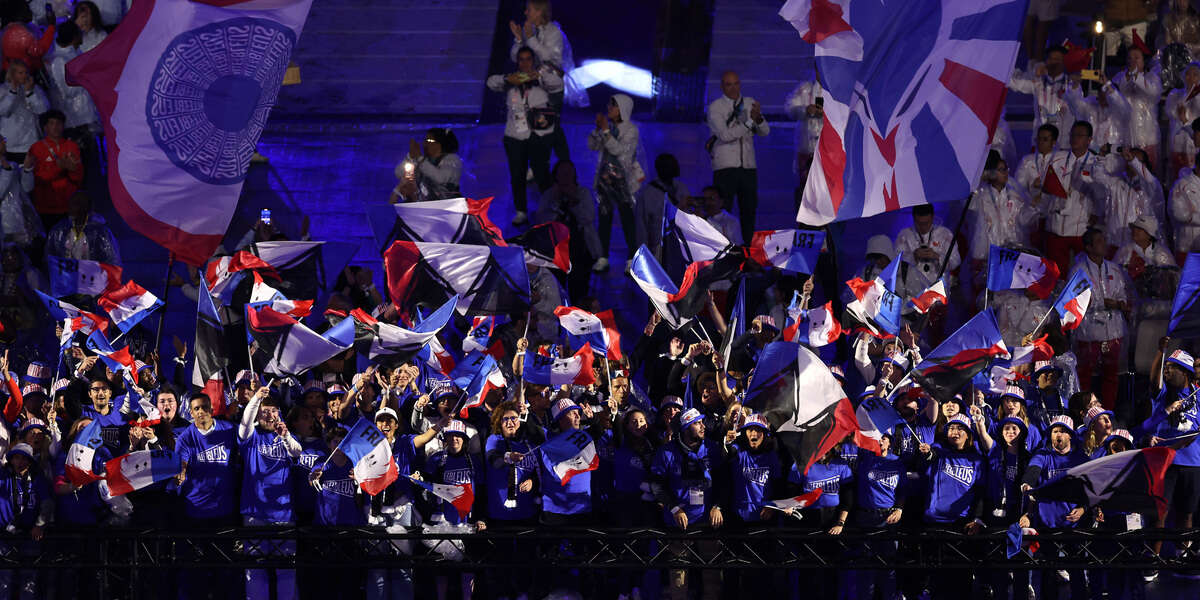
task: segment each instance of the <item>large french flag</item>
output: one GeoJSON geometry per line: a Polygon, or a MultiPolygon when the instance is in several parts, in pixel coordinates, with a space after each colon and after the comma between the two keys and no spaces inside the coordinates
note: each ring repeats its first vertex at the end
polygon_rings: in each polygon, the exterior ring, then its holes
{"type": "Polygon", "coordinates": [[[783,330],[783,341],[797,342],[805,344],[811,347],[822,347],[834,342],[845,332],[833,313],[832,303],[828,302],[823,306],[805,311],[799,317],[783,330]]]}
{"type": "Polygon", "coordinates": [[[484,400],[492,390],[504,388],[507,383],[494,357],[484,354],[476,354],[483,359],[464,388],[466,396],[458,417],[467,419],[469,409],[483,404],[484,400]]]}
{"type": "Polygon", "coordinates": [[[528,273],[522,248],[397,241],[383,254],[389,293],[393,302],[401,311],[410,313],[417,306],[441,305],[448,298],[458,294],[458,312],[464,315],[509,314],[526,312],[531,303],[528,273]]]}
{"type": "Polygon", "coordinates": [[[1079,327],[1090,305],[1092,293],[1092,282],[1084,269],[1076,269],[1067,281],[1054,304],[1052,309],[1058,314],[1063,331],[1075,329],[1079,327]]]}
{"type": "Polygon", "coordinates": [[[592,368],[593,360],[593,352],[591,347],[586,344],[573,355],[567,358],[556,358],[543,355],[535,352],[531,349],[526,350],[522,375],[524,380],[531,383],[555,387],[563,385],[576,385],[585,386],[595,383],[595,376],[592,368]]]}
{"type": "Polygon", "coordinates": [[[353,465],[353,474],[363,491],[373,496],[381,492],[398,479],[399,472],[386,437],[371,421],[361,417],[342,441],[338,447],[353,465]]]}
{"type": "Polygon", "coordinates": [[[1043,300],[1047,299],[1052,293],[1059,276],[1059,270],[1054,262],[1046,258],[992,245],[989,252],[989,262],[987,282],[987,290],[998,291],[1021,289],[1027,289],[1043,300]]]}
{"type": "Polygon", "coordinates": [[[428,491],[437,497],[451,504],[458,513],[460,519],[466,518],[472,508],[474,501],[473,484],[454,484],[428,483],[422,480],[414,479],[410,475],[411,482],[428,491]]]}
{"type": "Polygon", "coordinates": [[[164,450],[146,450],[134,452],[111,459],[105,463],[106,474],[105,475],[111,495],[117,496],[141,489],[157,482],[177,476],[182,469],[180,456],[172,451],[164,450]]]}
{"type": "Polygon", "coordinates": [[[492,197],[480,199],[458,198],[430,201],[400,203],[369,208],[370,223],[380,252],[384,251],[395,240],[418,242],[506,246],[501,229],[492,223],[488,215],[492,197]]]}
{"type": "Polygon", "coordinates": [[[89,260],[68,259],[47,255],[51,295],[57,297],[77,295],[97,296],[120,285],[122,271],[121,267],[89,260]]]}
{"type": "Polygon", "coordinates": [[[1037,500],[1070,502],[1083,506],[1095,506],[1101,503],[1112,512],[1153,512],[1162,517],[1166,512],[1169,499],[1165,495],[1163,479],[1175,456],[1175,450],[1168,447],[1155,447],[1117,453],[1087,462],[1070,469],[1063,475],[1030,492],[1037,500]]]}
{"type": "Polygon", "coordinates": [[[94,50],[80,55],[67,65],[67,80],[88,90],[103,118],[109,169],[108,183],[115,207],[130,226],[193,266],[203,265],[219,245],[233,215],[254,150],[276,98],[311,4],[311,0],[138,0],[116,29],[94,50]]]}
{"type": "Polygon", "coordinates": [[[1009,357],[1009,352],[1003,341],[992,308],[979,312],[927,355],[912,372],[913,380],[917,382],[940,402],[948,401],[977,374],[987,368],[994,359],[1009,357]]]}
{"type": "Polygon", "coordinates": [[[848,313],[867,327],[872,334],[882,337],[887,335],[894,336],[898,334],[901,326],[901,313],[904,301],[901,297],[894,293],[901,258],[897,256],[889,265],[872,280],[868,282],[856,277],[846,283],[855,297],[846,307],[848,313]]]}
{"type": "Polygon", "coordinates": [[[246,327],[248,336],[258,343],[258,352],[266,353],[270,357],[261,371],[279,376],[299,375],[351,347],[342,340],[321,335],[289,316],[278,312],[266,305],[257,307],[246,305],[246,327]]]}
{"type": "Polygon", "coordinates": [[[789,229],[760,231],[756,231],[746,251],[750,259],[765,267],[774,267],[784,271],[810,274],[815,272],[817,261],[824,242],[826,233],[822,230],[806,230],[789,229]]]}
{"type": "Polygon", "coordinates": [[[65,463],[65,474],[74,486],[80,487],[104,478],[94,472],[93,467],[96,451],[104,442],[101,433],[100,421],[94,419],[78,433],[68,450],[65,463]]]}
{"type": "Polygon", "coordinates": [[[679,294],[679,288],[674,284],[650,251],[643,244],[635,253],[631,270],[631,275],[638,286],[647,296],[655,307],[660,316],[674,329],[678,329],[690,321],[691,317],[683,317],[677,307],[673,306],[671,299],[679,294]]]}
{"type": "Polygon", "coordinates": [[[164,305],[161,300],[138,284],[131,280],[118,287],[107,291],[100,295],[97,302],[109,315],[113,323],[123,332],[129,331],[151,313],[164,305]]]}
{"type": "Polygon", "coordinates": [[[119,349],[114,349],[103,332],[98,330],[92,332],[87,339],[87,348],[96,353],[99,357],[114,373],[124,371],[134,383],[138,382],[137,369],[134,368],[134,360],[127,345],[119,349]]]}
{"type": "Polygon", "coordinates": [[[560,306],[554,310],[554,314],[558,317],[561,327],[568,332],[568,336],[573,346],[578,347],[588,343],[594,351],[613,359],[619,360],[621,356],[619,345],[619,336],[611,309],[594,314],[576,307],[560,306]]]}
{"type": "Polygon", "coordinates": [[[576,475],[596,470],[599,465],[599,457],[593,439],[586,432],[579,430],[568,431],[553,437],[544,443],[540,448],[545,465],[559,480],[560,484],[564,486],[576,475]]]}
{"type": "Polygon", "coordinates": [[[519,235],[509,239],[509,242],[524,248],[526,262],[528,266],[554,268],[566,273],[570,273],[572,267],[570,259],[570,234],[567,226],[555,221],[536,225],[519,235]]]}

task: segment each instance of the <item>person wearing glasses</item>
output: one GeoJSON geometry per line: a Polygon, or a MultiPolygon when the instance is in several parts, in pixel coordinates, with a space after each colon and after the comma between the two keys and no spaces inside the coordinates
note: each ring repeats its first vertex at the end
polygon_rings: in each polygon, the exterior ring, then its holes
{"type": "Polygon", "coordinates": [[[112,401],[113,392],[110,382],[103,378],[97,378],[88,384],[88,396],[92,406],[82,406],[82,417],[101,422],[101,434],[105,446],[115,456],[124,453],[124,441],[121,431],[125,423],[119,412],[115,410],[112,401]]]}

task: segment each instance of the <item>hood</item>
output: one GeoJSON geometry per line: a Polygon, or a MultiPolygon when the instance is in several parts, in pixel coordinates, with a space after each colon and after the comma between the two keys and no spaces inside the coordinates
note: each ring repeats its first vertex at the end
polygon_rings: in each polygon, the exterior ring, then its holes
{"type": "Polygon", "coordinates": [[[617,103],[622,122],[626,123],[630,122],[634,103],[631,97],[625,94],[616,94],[611,98],[617,103]]]}

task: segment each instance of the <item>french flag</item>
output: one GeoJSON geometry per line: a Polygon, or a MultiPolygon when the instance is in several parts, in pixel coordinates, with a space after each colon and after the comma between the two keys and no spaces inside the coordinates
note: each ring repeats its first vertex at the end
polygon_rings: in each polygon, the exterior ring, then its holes
{"type": "Polygon", "coordinates": [[[523,378],[526,382],[554,387],[565,385],[576,385],[585,386],[595,383],[595,376],[592,368],[593,360],[593,352],[591,347],[586,344],[572,356],[567,358],[557,358],[546,356],[527,350],[525,356],[523,370],[523,378]]]}
{"type": "Polygon", "coordinates": [[[122,271],[121,267],[89,260],[68,259],[48,255],[49,279],[52,296],[59,297],[79,294],[90,296],[97,296],[120,285],[122,271]]]}
{"type": "Polygon", "coordinates": [[[108,324],[107,320],[93,313],[82,310],[67,302],[53,298],[35,289],[36,293],[52,317],[63,322],[63,330],[59,346],[65,348],[76,332],[81,332],[85,335],[89,335],[94,331],[106,331],[108,324]]]}
{"type": "Polygon", "coordinates": [[[672,305],[672,299],[680,294],[680,289],[674,284],[658,262],[643,244],[635,254],[630,273],[637,285],[648,297],[661,317],[674,329],[679,329],[692,319],[682,316],[677,308],[672,305]]]}
{"type": "Polygon", "coordinates": [[[450,503],[458,512],[460,519],[465,519],[470,512],[474,501],[473,484],[454,484],[428,483],[418,479],[414,479],[410,476],[412,482],[428,491],[437,497],[450,503]]]}
{"type": "Polygon", "coordinates": [[[584,344],[589,344],[593,350],[613,359],[619,360],[621,356],[619,345],[619,335],[617,331],[612,311],[608,310],[593,314],[576,307],[559,306],[554,311],[563,329],[567,331],[573,346],[580,346],[584,344]]]}
{"type": "Polygon", "coordinates": [[[810,274],[815,272],[816,264],[825,239],[825,231],[821,230],[814,231],[806,230],[786,229],[788,230],[772,230],[755,232],[747,251],[749,258],[765,267],[775,267],[785,271],[810,274]]]}
{"type": "Polygon", "coordinates": [[[163,301],[130,279],[119,287],[106,291],[98,297],[97,302],[109,315],[115,325],[123,332],[127,332],[155,310],[163,306],[163,301]]]}
{"type": "Polygon", "coordinates": [[[220,298],[223,304],[227,305],[231,302],[233,292],[245,275],[245,271],[260,271],[266,273],[274,278],[279,279],[278,275],[272,266],[259,257],[247,251],[238,251],[232,255],[219,257],[209,261],[205,269],[204,277],[208,285],[209,292],[215,297],[220,298]]]}
{"type": "Polygon", "coordinates": [[[1053,308],[1060,318],[1060,322],[1064,331],[1076,329],[1081,324],[1090,304],[1092,293],[1092,283],[1084,269],[1076,269],[1071,275],[1054,304],[1053,308]]]}
{"type": "Polygon", "coordinates": [[[473,317],[471,325],[467,333],[462,342],[463,353],[466,354],[473,352],[490,353],[490,342],[495,326],[495,316],[477,316],[473,317]]]}
{"type": "Polygon", "coordinates": [[[849,313],[869,328],[873,334],[880,338],[883,334],[897,335],[900,329],[903,301],[895,292],[898,270],[901,260],[899,255],[886,268],[870,282],[864,281],[859,276],[845,283],[856,298],[845,307],[849,313]]]}
{"type": "Polygon", "coordinates": [[[146,450],[129,453],[107,461],[105,465],[107,481],[111,496],[119,496],[148,486],[154,483],[177,476],[182,470],[181,460],[179,454],[165,450],[146,450]]]}
{"type": "Polygon", "coordinates": [[[137,370],[134,366],[134,360],[127,345],[119,349],[114,349],[102,331],[93,331],[89,336],[86,344],[89,350],[95,352],[104,363],[114,372],[125,371],[130,379],[136,384],[138,380],[137,370]]]}
{"type": "Polygon", "coordinates": [[[101,426],[99,420],[92,420],[87,426],[78,433],[67,454],[65,465],[65,474],[69,481],[77,487],[81,487],[104,478],[93,471],[93,464],[96,451],[104,442],[101,433],[101,426]]]}
{"type": "Polygon", "coordinates": [[[862,400],[856,409],[856,417],[861,435],[854,438],[859,446],[879,454],[882,453],[881,440],[892,428],[904,423],[894,408],[890,399],[872,394],[862,400]]]}
{"type": "Polygon", "coordinates": [[[945,285],[943,278],[939,280],[927,288],[919,295],[911,299],[912,304],[920,314],[926,314],[936,303],[947,304],[947,299],[945,285]]]}
{"type": "Polygon", "coordinates": [[[446,376],[456,368],[456,361],[453,355],[447,351],[436,336],[430,337],[427,343],[417,352],[417,357],[429,367],[446,376]]]}
{"type": "Polygon", "coordinates": [[[1043,300],[1047,299],[1051,294],[1060,274],[1057,265],[1052,261],[1046,258],[992,245],[990,249],[987,289],[993,291],[1020,289],[1027,289],[1043,300]]]}
{"type": "Polygon", "coordinates": [[[827,302],[824,306],[806,311],[806,315],[802,315],[784,330],[783,335],[785,341],[802,343],[812,347],[820,347],[825,346],[836,341],[844,332],[840,323],[834,316],[831,302],[827,302]],[[801,326],[807,324],[806,328],[801,326]]]}
{"type": "Polygon", "coordinates": [[[314,300],[292,300],[285,297],[281,292],[267,284],[258,272],[253,272],[254,281],[248,303],[257,306],[267,304],[277,312],[297,318],[302,318],[311,315],[314,300]]]}
{"type": "Polygon", "coordinates": [[[558,478],[561,485],[565,486],[575,475],[596,470],[599,465],[599,457],[593,440],[590,435],[580,430],[575,430],[554,437],[543,444],[540,448],[547,467],[558,478]]]}
{"type": "Polygon", "coordinates": [[[353,463],[353,475],[364,492],[372,496],[377,495],[398,479],[399,471],[386,437],[371,421],[361,417],[337,448],[353,463]]]}
{"type": "Polygon", "coordinates": [[[460,418],[466,419],[470,408],[482,405],[484,400],[492,390],[505,387],[507,383],[494,357],[486,354],[475,354],[479,362],[470,378],[463,386],[466,396],[466,401],[460,411],[460,418]]]}
{"type": "Polygon", "coordinates": [[[813,505],[819,499],[824,491],[820,488],[811,491],[794,497],[770,501],[769,507],[784,510],[789,508],[794,509],[803,509],[813,505]]]}

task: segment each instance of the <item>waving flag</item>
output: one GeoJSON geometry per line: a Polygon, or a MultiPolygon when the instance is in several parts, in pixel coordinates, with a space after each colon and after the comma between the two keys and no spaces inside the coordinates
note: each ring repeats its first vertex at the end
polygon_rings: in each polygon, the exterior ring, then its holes
{"type": "Polygon", "coordinates": [[[836,341],[844,332],[840,323],[834,316],[831,301],[818,308],[809,310],[783,330],[783,341],[798,342],[815,348],[825,346],[836,341]]]}
{"type": "Polygon", "coordinates": [[[302,318],[311,314],[314,300],[293,300],[289,299],[276,289],[267,284],[259,273],[253,272],[254,279],[248,303],[255,306],[268,305],[275,311],[297,318],[302,318]]]}
{"type": "Polygon", "coordinates": [[[595,376],[592,368],[593,360],[593,351],[589,345],[585,345],[569,358],[556,358],[542,355],[534,352],[530,349],[526,351],[523,367],[523,379],[531,383],[556,387],[563,385],[576,385],[585,386],[595,383],[595,376]]]}
{"type": "Polygon", "coordinates": [[[456,362],[455,357],[443,347],[439,339],[435,335],[418,351],[417,357],[420,362],[426,366],[446,376],[456,368],[456,362]]]}
{"type": "Polygon", "coordinates": [[[772,266],[784,271],[799,273],[811,274],[815,272],[818,258],[825,239],[825,231],[787,229],[755,232],[747,251],[750,259],[765,267],[772,266]]]}
{"type": "Polygon", "coordinates": [[[154,483],[175,477],[182,471],[182,463],[179,455],[169,450],[162,449],[137,451],[114,458],[105,463],[105,475],[111,496],[120,496],[146,487],[154,483]]]}
{"type": "Polygon", "coordinates": [[[1179,284],[1173,302],[1172,311],[1167,330],[1167,334],[1183,338],[1192,338],[1200,336],[1200,304],[1196,303],[1200,295],[1200,253],[1190,253],[1187,257],[1181,274],[1179,284]]]}
{"type": "MultiPolygon", "coordinates": [[[[1031,528],[1025,527],[1021,527],[1019,523],[1013,523],[1007,531],[1006,557],[1011,559],[1020,554],[1024,545],[1024,535],[1037,535],[1037,531],[1031,528]]],[[[1033,542],[1028,545],[1030,553],[1036,553],[1040,546],[1039,542],[1033,542]]]]}
{"type": "Polygon", "coordinates": [[[89,336],[87,342],[88,349],[96,353],[99,357],[114,373],[124,371],[128,374],[129,378],[136,384],[138,380],[137,369],[134,368],[134,360],[127,346],[118,349],[114,349],[103,332],[98,330],[92,332],[89,336]]]}
{"type": "Polygon", "coordinates": [[[278,376],[299,375],[348,349],[349,345],[340,340],[321,335],[289,316],[278,312],[266,305],[257,307],[246,305],[246,326],[248,336],[257,343],[259,353],[266,353],[269,357],[265,366],[259,370],[278,376]]]}
{"type": "Polygon", "coordinates": [[[225,406],[224,390],[225,386],[224,374],[229,365],[229,358],[225,349],[225,328],[221,318],[213,295],[209,289],[207,280],[201,280],[197,296],[197,312],[192,381],[193,386],[204,389],[212,402],[214,415],[224,414],[225,406]]]}
{"type": "Polygon", "coordinates": [[[94,261],[62,258],[51,255],[47,257],[51,295],[57,297],[77,295],[97,296],[120,285],[122,271],[121,267],[94,261]]]}
{"type": "Polygon", "coordinates": [[[132,228],[170,250],[188,264],[199,266],[209,259],[228,229],[254,150],[274,102],[312,0],[210,0],[202,3],[183,0],[138,0],[115,31],[94,50],[81,55],[67,64],[67,80],[86,89],[103,117],[108,150],[109,186],[115,207],[132,228]]]}
{"type": "Polygon", "coordinates": [[[453,297],[410,330],[396,325],[379,321],[361,309],[355,309],[350,314],[350,319],[343,321],[325,333],[324,337],[340,345],[347,346],[358,343],[361,351],[367,354],[372,359],[382,356],[401,355],[405,360],[417,353],[431,341],[446,326],[454,312],[458,297],[453,297]]]}
{"type": "Polygon", "coordinates": [[[477,316],[472,319],[472,323],[467,333],[462,342],[462,350],[464,354],[472,352],[478,352],[485,353],[489,351],[490,341],[495,325],[495,316],[477,316]]]}
{"type": "Polygon", "coordinates": [[[489,220],[488,212],[492,197],[478,200],[461,198],[405,203],[373,207],[369,212],[371,226],[380,252],[386,250],[393,241],[400,240],[415,242],[446,243],[501,246],[506,245],[501,230],[489,220]]]}
{"type": "Polygon", "coordinates": [[[572,347],[581,347],[586,344],[590,345],[593,350],[601,354],[617,360],[621,358],[619,343],[619,337],[611,309],[600,313],[594,314],[575,307],[559,306],[554,310],[554,314],[558,317],[561,327],[568,332],[572,347]]]}
{"type": "Polygon", "coordinates": [[[572,267],[570,259],[570,235],[567,226],[556,221],[552,221],[547,223],[536,225],[517,236],[510,238],[509,242],[524,248],[526,262],[529,266],[554,268],[566,273],[570,273],[572,267]]]}
{"type": "Polygon", "coordinates": [[[1160,518],[1166,513],[1168,500],[1165,496],[1163,478],[1175,455],[1175,450],[1166,446],[1121,452],[1086,462],[1070,469],[1063,475],[1030,492],[1037,500],[1051,502],[1062,501],[1084,506],[1095,506],[1103,502],[1105,508],[1114,512],[1156,513],[1160,518]]]}
{"type": "Polygon", "coordinates": [[[153,311],[163,306],[163,302],[155,296],[131,280],[119,287],[107,291],[100,295],[97,302],[109,315],[115,325],[124,332],[129,331],[153,311]]]}
{"type": "Polygon", "coordinates": [[[1041,190],[1045,194],[1062,198],[1068,198],[1068,193],[1061,181],[1052,165],[1048,165],[1045,178],[1041,190]]]}
{"type": "Polygon", "coordinates": [[[1006,86],[1015,63],[1027,2],[1020,0],[924,0],[884,3],[873,0],[789,0],[778,13],[795,27],[804,41],[815,45],[815,60],[823,95],[823,126],[797,220],[812,225],[867,216],[920,204],[967,198],[982,172],[988,145],[1004,106],[1006,86]]]}
{"type": "MultiPolygon", "coordinates": [[[[1058,314],[1063,331],[1077,329],[1081,323],[1089,307],[1092,294],[1092,282],[1084,269],[1076,269],[1067,281],[1054,304],[1052,309],[1058,314]]],[[[1184,289],[1181,281],[1180,292],[1184,289]]],[[[1179,296],[1177,291],[1177,306],[1179,296]]],[[[1174,323],[1174,317],[1171,322],[1174,323]]]]}
{"type": "Polygon", "coordinates": [[[686,261],[690,263],[701,261],[712,261],[724,255],[732,250],[732,244],[724,235],[702,217],[681,211],[677,211],[674,219],[676,230],[679,234],[681,249],[686,261]]]}
{"type": "Polygon", "coordinates": [[[772,500],[767,506],[783,510],[790,508],[797,510],[803,509],[813,505],[820,497],[823,493],[823,488],[818,488],[809,492],[790,498],[776,500],[772,500]]]}
{"type": "Polygon", "coordinates": [[[599,457],[593,440],[589,434],[580,430],[574,430],[570,432],[565,432],[551,438],[540,446],[543,461],[548,470],[552,472],[558,478],[561,485],[566,486],[573,477],[579,474],[596,470],[599,465],[599,457]]]}
{"type": "Polygon", "coordinates": [[[469,483],[463,484],[454,484],[428,483],[418,479],[414,479],[409,476],[410,480],[416,485],[428,491],[437,497],[451,504],[458,513],[460,519],[465,519],[470,512],[474,502],[474,496],[473,485],[469,483]]]}
{"type": "Polygon", "coordinates": [[[741,252],[728,252],[719,258],[691,263],[687,268],[680,286],[673,283],[649,250],[643,244],[635,254],[630,275],[655,306],[660,315],[676,330],[694,317],[709,303],[708,290],[713,283],[730,279],[738,273],[746,260],[741,252]]]}
{"type": "Polygon", "coordinates": [[[337,449],[341,451],[353,465],[352,472],[361,489],[369,495],[373,496],[381,492],[398,479],[399,471],[386,436],[370,421],[361,417],[343,439],[337,449]]]}
{"type": "Polygon", "coordinates": [[[346,242],[322,241],[271,241],[253,243],[249,250],[270,267],[272,273],[277,275],[279,291],[288,298],[314,299],[324,290],[330,290],[338,277],[357,251],[357,244],[346,242]]]}
{"type": "MultiPolygon", "coordinates": [[[[779,341],[767,344],[759,356],[746,393],[744,404],[762,415],[805,473],[818,460],[849,435],[854,435],[857,442],[861,436],[853,407],[830,369],[810,350],[797,343],[779,341]]],[[[869,439],[858,444],[870,444],[869,439]]]]}
{"type": "Polygon", "coordinates": [[[869,282],[863,281],[859,276],[845,283],[856,298],[846,306],[846,311],[856,320],[862,323],[874,335],[882,338],[885,334],[893,336],[898,335],[901,325],[901,311],[905,301],[894,292],[897,277],[898,267],[902,263],[898,255],[876,278],[869,282]]]}
{"type": "Polygon", "coordinates": [[[720,352],[723,359],[723,365],[729,365],[734,342],[745,333],[745,278],[740,278],[734,303],[730,314],[728,326],[721,344],[720,352]]]}
{"type": "Polygon", "coordinates": [[[993,311],[989,308],[978,313],[927,355],[923,361],[916,366],[912,373],[913,380],[940,402],[947,402],[978,373],[987,368],[993,359],[1007,357],[1009,353],[1002,339],[993,311]]]}
{"type": "Polygon", "coordinates": [[[631,275],[638,286],[648,297],[661,317],[674,329],[679,329],[688,322],[692,317],[683,317],[677,307],[671,304],[671,298],[679,295],[679,288],[674,284],[650,251],[643,244],[635,253],[631,270],[631,275]]]}
{"type": "Polygon", "coordinates": [[[93,467],[96,450],[104,443],[101,433],[100,421],[92,420],[88,425],[78,432],[68,451],[65,464],[65,474],[69,481],[76,486],[80,487],[104,478],[93,471],[93,467]]]}
{"type": "Polygon", "coordinates": [[[217,257],[208,262],[204,270],[204,279],[212,296],[221,300],[220,304],[225,305],[231,304],[234,292],[248,271],[253,270],[259,273],[267,275],[276,280],[280,279],[279,274],[267,263],[260,258],[246,251],[238,251],[232,255],[217,257]]]}
{"type": "Polygon", "coordinates": [[[1059,276],[1059,270],[1054,262],[1046,258],[992,245],[990,249],[987,283],[987,290],[998,291],[1021,289],[1027,289],[1043,300],[1047,299],[1052,293],[1059,276]]]}
{"type": "Polygon", "coordinates": [[[419,305],[440,305],[455,294],[459,296],[458,313],[476,315],[525,313],[531,303],[528,275],[522,248],[395,241],[383,256],[390,296],[399,310],[408,311],[419,305]]]}
{"type": "Polygon", "coordinates": [[[893,428],[904,423],[895,409],[890,399],[872,394],[862,400],[856,410],[856,417],[860,428],[861,436],[856,439],[860,446],[878,454],[882,454],[881,439],[893,428]]]}
{"type": "Polygon", "coordinates": [[[919,295],[910,300],[917,311],[921,314],[926,314],[936,303],[947,304],[947,299],[944,279],[940,279],[927,288],[919,295]]]}
{"type": "Polygon", "coordinates": [[[60,347],[64,348],[70,343],[76,332],[89,335],[94,331],[106,331],[108,324],[106,319],[88,311],[84,311],[73,305],[64,301],[53,298],[35,289],[34,291],[54,320],[62,321],[63,330],[60,339],[60,347]]]}
{"type": "Polygon", "coordinates": [[[468,418],[468,410],[483,404],[484,400],[492,390],[504,388],[507,384],[494,357],[483,354],[476,354],[481,360],[474,368],[474,372],[469,380],[463,387],[465,397],[463,405],[459,413],[459,417],[464,419],[468,418]]]}

